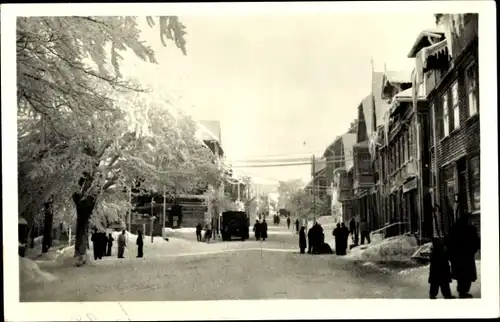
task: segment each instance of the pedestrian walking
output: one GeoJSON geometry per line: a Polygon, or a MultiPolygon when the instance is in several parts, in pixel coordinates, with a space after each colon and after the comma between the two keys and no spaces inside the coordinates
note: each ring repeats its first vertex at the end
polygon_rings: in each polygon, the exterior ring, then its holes
{"type": "Polygon", "coordinates": [[[118,242],[117,240],[118,246],[118,258],[124,258],[124,252],[126,245],[126,238],[125,234],[126,232],[124,229],[121,234],[118,237],[118,242]]]}
{"type": "Polygon", "coordinates": [[[451,281],[451,274],[450,267],[447,250],[445,248],[444,241],[439,238],[434,238],[432,242],[432,248],[430,258],[430,263],[428,283],[430,284],[429,295],[431,299],[436,299],[440,289],[444,298],[449,299],[453,298],[451,294],[450,285],[451,281]]]}
{"type": "Polygon", "coordinates": [[[205,229],[205,238],[204,238],[207,243],[210,243],[210,240],[212,236],[212,226],[210,221],[209,220],[206,224],[205,229]]]}
{"type": "Polygon", "coordinates": [[[467,213],[459,217],[457,221],[450,230],[448,242],[448,247],[450,259],[452,279],[457,280],[457,291],[460,298],[470,298],[473,296],[469,293],[471,286],[471,284],[477,280],[477,273],[475,261],[475,254],[480,248],[480,240],[475,227],[470,224],[470,215],[467,213]]]}
{"type": "Polygon", "coordinates": [[[267,229],[268,229],[266,220],[264,219],[266,218],[264,218],[261,224],[261,237],[264,242],[268,236],[267,233],[267,229]]]}
{"type": "Polygon", "coordinates": [[[106,256],[106,250],[108,239],[105,231],[101,231],[99,234],[100,245],[99,248],[99,255],[100,255],[99,259],[102,259],[103,256],[106,256]]]}
{"type": "Polygon", "coordinates": [[[94,260],[96,260],[100,258],[99,253],[100,255],[100,238],[99,233],[97,228],[95,228],[91,238],[91,241],[93,245],[93,250],[94,260]]]}
{"type": "Polygon", "coordinates": [[[143,234],[141,230],[138,230],[138,236],[136,241],[137,249],[138,249],[137,258],[142,258],[143,256],[143,250],[144,240],[143,234]]]}
{"type": "Polygon", "coordinates": [[[332,235],[334,236],[335,242],[335,251],[336,255],[341,255],[341,228],[340,223],[337,223],[336,226],[337,227],[333,230],[332,235]]]}
{"type": "Polygon", "coordinates": [[[341,237],[341,255],[346,255],[347,247],[348,247],[349,229],[345,226],[346,225],[342,222],[340,226],[341,237]]]}
{"type": "Polygon", "coordinates": [[[370,243],[370,232],[368,226],[368,225],[365,219],[364,218],[361,222],[360,226],[361,240],[361,245],[364,245],[365,238],[367,242],[369,245],[370,243]]]}
{"type": "Polygon", "coordinates": [[[297,218],[295,222],[296,233],[299,233],[299,219],[297,218]]]}
{"type": "Polygon", "coordinates": [[[115,238],[113,238],[111,233],[109,233],[107,241],[107,251],[106,256],[112,256],[112,247],[114,239],[115,238]]]}
{"type": "Polygon", "coordinates": [[[257,219],[253,227],[253,230],[256,240],[259,241],[261,237],[261,225],[258,219],[257,219]]]}
{"type": "Polygon", "coordinates": [[[290,227],[291,221],[290,217],[287,217],[286,221],[287,223],[287,228],[289,231],[290,227]]]}
{"type": "Polygon", "coordinates": [[[300,253],[303,254],[305,253],[305,249],[307,248],[306,237],[305,228],[303,225],[300,229],[299,236],[299,243],[300,253]]]}
{"type": "Polygon", "coordinates": [[[197,241],[200,242],[202,241],[202,227],[201,223],[198,223],[196,226],[196,233],[197,241]]]}

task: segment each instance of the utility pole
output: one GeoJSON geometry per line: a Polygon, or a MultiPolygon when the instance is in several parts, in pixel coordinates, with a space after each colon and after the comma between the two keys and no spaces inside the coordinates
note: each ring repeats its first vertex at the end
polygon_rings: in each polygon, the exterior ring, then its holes
{"type": "Polygon", "coordinates": [[[151,239],[151,243],[153,243],[153,232],[154,218],[154,214],[153,212],[154,208],[153,208],[155,203],[154,198],[155,197],[152,197],[151,202],[151,211],[150,224],[151,239]]]}
{"type": "Polygon", "coordinates": [[[127,219],[128,223],[128,227],[127,228],[130,233],[131,229],[131,219],[132,203],[132,199],[131,186],[128,187],[128,192],[129,206],[127,219]]]}
{"type": "Polygon", "coordinates": [[[165,221],[166,215],[166,187],[164,184],[163,189],[163,209],[161,221],[161,227],[162,229],[161,232],[163,238],[164,236],[165,221]]]}
{"type": "Polygon", "coordinates": [[[314,222],[316,219],[316,177],[315,160],[315,156],[313,153],[312,160],[312,168],[313,186],[313,216],[314,222]]]}
{"type": "Polygon", "coordinates": [[[237,190],[237,200],[240,201],[240,183],[238,179],[237,190]]]}

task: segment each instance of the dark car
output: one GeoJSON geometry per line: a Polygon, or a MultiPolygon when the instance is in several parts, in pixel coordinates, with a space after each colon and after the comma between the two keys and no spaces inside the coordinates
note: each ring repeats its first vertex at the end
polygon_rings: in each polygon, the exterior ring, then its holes
{"type": "Polygon", "coordinates": [[[238,237],[244,240],[249,239],[249,220],[246,212],[240,211],[228,211],[222,213],[222,238],[224,241],[229,240],[233,237],[238,237]]]}

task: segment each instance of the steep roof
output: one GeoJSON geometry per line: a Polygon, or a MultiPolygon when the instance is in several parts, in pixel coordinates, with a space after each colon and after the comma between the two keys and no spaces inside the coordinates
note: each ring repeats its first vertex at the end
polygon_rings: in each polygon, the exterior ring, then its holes
{"type": "Polygon", "coordinates": [[[346,169],[349,169],[353,164],[353,147],[356,143],[357,138],[357,134],[355,133],[346,133],[342,135],[342,140],[345,158],[345,163],[346,169]]]}
{"type": "Polygon", "coordinates": [[[326,157],[328,153],[329,152],[333,151],[333,148],[338,141],[341,140],[342,136],[337,136],[332,143],[329,144],[325,150],[323,154],[323,157],[326,157]]]}
{"type": "Polygon", "coordinates": [[[384,72],[386,81],[392,84],[412,83],[411,82],[411,73],[407,71],[386,71],[385,74],[384,72]]]}
{"type": "Polygon", "coordinates": [[[432,28],[426,29],[419,33],[414,44],[411,49],[408,55],[408,58],[415,58],[416,55],[422,48],[430,46],[431,44],[428,39],[428,37],[432,37],[436,38],[443,39],[445,34],[444,28],[440,27],[435,27],[437,28],[432,28]]]}
{"type": "Polygon", "coordinates": [[[216,140],[220,145],[221,143],[221,129],[220,122],[215,120],[200,120],[199,122],[201,131],[200,135],[201,135],[203,140],[205,140],[209,141],[216,140]]]}
{"type": "Polygon", "coordinates": [[[369,136],[372,130],[373,122],[374,105],[373,98],[372,94],[370,92],[370,95],[366,96],[362,101],[361,103],[363,115],[364,117],[367,136],[369,136]]]}
{"type": "Polygon", "coordinates": [[[315,168],[314,168],[317,175],[320,171],[321,171],[325,169],[326,167],[326,159],[323,157],[321,158],[316,159],[315,164],[315,168]]]}
{"type": "Polygon", "coordinates": [[[384,81],[386,77],[386,74],[389,74],[391,78],[400,77],[397,72],[392,72],[387,71],[386,73],[374,72],[373,75],[373,104],[375,105],[376,127],[382,125],[384,121],[384,114],[390,107],[389,103],[382,99],[382,90],[384,85],[384,81]]]}

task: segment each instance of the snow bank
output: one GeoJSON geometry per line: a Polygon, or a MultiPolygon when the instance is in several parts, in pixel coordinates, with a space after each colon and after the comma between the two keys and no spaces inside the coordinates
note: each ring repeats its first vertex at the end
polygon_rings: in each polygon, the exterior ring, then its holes
{"type": "Polygon", "coordinates": [[[351,250],[347,257],[364,261],[379,262],[395,262],[410,261],[413,255],[418,248],[418,244],[415,237],[402,235],[385,239],[377,243],[371,243],[373,244],[359,246],[351,250]]]}
{"type": "Polygon", "coordinates": [[[412,256],[412,258],[417,259],[430,260],[430,255],[432,247],[432,243],[430,242],[428,243],[427,243],[418,248],[412,256]]]}
{"type": "Polygon", "coordinates": [[[20,257],[19,261],[20,281],[26,283],[41,283],[54,281],[56,278],[51,274],[40,269],[37,263],[31,260],[26,258],[20,257]]]}
{"type": "Polygon", "coordinates": [[[175,229],[169,228],[164,228],[164,236],[167,237],[173,236],[177,234],[195,234],[196,230],[196,228],[192,227],[187,227],[185,228],[179,228],[175,229]]]}
{"type": "MultiPolygon", "coordinates": [[[[406,282],[421,286],[424,285],[428,285],[429,265],[425,265],[427,266],[422,266],[403,270],[398,273],[398,277],[402,279],[406,282]]],[[[476,298],[481,296],[481,261],[476,259],[477,277],[478,275],[477,281],[473,283],[471,290],[471,294],[476,298]]],[[[454,279],[451,285],[452,290],[455,289],[456,282],[454,279]]]]}

